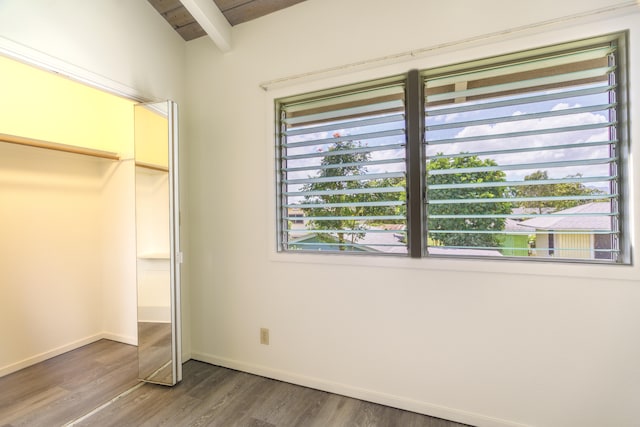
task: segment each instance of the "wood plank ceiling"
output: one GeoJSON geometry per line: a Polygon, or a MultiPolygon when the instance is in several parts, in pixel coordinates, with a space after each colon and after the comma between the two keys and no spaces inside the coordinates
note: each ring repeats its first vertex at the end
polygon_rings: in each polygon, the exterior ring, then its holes
{"type": "MultiPolygon", "coordinates": [[[[288,7],[301,2],[305,0],[209,0],[214,2],[232,26],[240,24],[288,7]]],[[[186,41],[193,40],[207,34],[182,4],[179,0],[148,0],[151,5],[159,12],[182,38],[186,41]]]]}

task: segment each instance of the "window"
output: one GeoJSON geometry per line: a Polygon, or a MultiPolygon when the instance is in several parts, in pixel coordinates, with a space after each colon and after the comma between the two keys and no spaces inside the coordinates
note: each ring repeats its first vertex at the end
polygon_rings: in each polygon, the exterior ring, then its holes
{"type": "Polygon", "coordinates": [[[280,104],[280,155],[281,191],[280,195],[281,219],[281,243],[283,250],[299,250],[406,253],[405,162],[404,82],[399,77],[319,94],[308,98],[290,99],[280,104]],[[292,215],[293,209],[303,214],[302,224],[296,223],[301,219],[292,215]]]}
{"type": "Polygon", "coordinates": [[[624,191],[627,148],[625,105],[624,35],[617,34],[423,71],[412,71],[403,76],[278,100],[279,248],[284,251],[378,252],[413,256],[441,256],[581,260],[629,264],[629,244],[624,233],[624,191]],[[302,220],[291,215],[292,210],[302,214],[302,220]]]}
{"type": "Polygon", "coordinates": [[[558,46],[503,57],[488,61],[424,72],[426,101],[427,211],[429,253],[453,250],[515,255],[532,241],[537,244],[526,256],[586,259],[594,259],[594,236],[598,236],[599,254],[608,253],[608,259],[618,259],[620,250],[619,201],[619,185],[621,166],[618,112],[617,43],[606,37],[583,43],[558,46]]]}

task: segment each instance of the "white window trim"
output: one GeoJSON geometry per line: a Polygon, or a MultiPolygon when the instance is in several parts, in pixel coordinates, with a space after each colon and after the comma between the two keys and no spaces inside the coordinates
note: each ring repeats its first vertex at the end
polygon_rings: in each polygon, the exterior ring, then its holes
{"type": "MultiPolygon", "coordinates": [[[[279,85],[266,91],[265,102],[268,129],[266,139],[269,147],[268,168],[270,175],[267,192],[269,213],[267,217],[269,235],[268,260],[275,262],[406,269],[443,272],[475,272],[479,273],[565,277],[570,278],[594,278],[612,280],[640,280],[640,257],[635,249],[639,240],[640,220],[635,213],[640,212],[640,197],[632,197],[628,201],[628,214],[624,224],[631,246],[631,265],[574,263],[566,260],[559,262],[535,262],[512,259],[507,260],[447,258],[428,258],[414,259],[407,257],[325,254],[277,252],[277,225],[275,151],[276,119],[273,106],[276,99],[314,91],[376,79],[402,73],[411,68],[424,69],[464,62],[576,40],[589,38],[602,34],[621,32],[629,30],[629,46],[640,44],[640,10],[635,6],[631,11],[617,9],[611,13],[579,19],[569,25],[563,22],[523,30],[518,35],[510,33],[477,42],[466,43],[464,48],[454,49],[447,47],[430,51],[431,55],[408,60],[402,59],[397,62],[373,68],[369,67],[354,70],[348,67],[339,72],[333,70],[326,75],[291,80],[288,85],[279,85]],[[595,31],[593,24],[594,19],[599,23],[595,31]]],[[[628,92],[629,117],[631,121],[629,129],[630,153],[640,144],[640,123],[633,123],[634,117],[640,117],[640,94],[636,89],[628,92]]],[[[629,195],[637,195],[640,188],[639,175],[633,172],[640,169],[640,158],[632,154],[627,167],[628,179],[626,187],[629,195]]],[[[632,70],[640,70],[640,51],[630,48],[628,52],[628,67],[632,70]]]]}

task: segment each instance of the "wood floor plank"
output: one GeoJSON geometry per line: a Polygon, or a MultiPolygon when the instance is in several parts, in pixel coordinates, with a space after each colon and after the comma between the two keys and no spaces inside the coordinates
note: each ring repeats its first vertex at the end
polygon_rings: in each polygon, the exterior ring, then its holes
{"type": "Polygon", "coordinates": [[[194,421],[194,426],[215,426],[246,425],[252,417],[256,401],[256,397],[269,392],[272,385],[268,379],[238,372],[239,375],[233,375],[220,390],[220,392],[213,390],[202,400],[203,407],[210,408],[194,421]]]}
{"type": "Polygon", "coordinates": [[[137,366],[136,347],[107,340],[101,340],[0,378],[0,425],[25,426],[59,426],[88,412],[137,383],[137,366]]]}
{"type": "Polygon", "coordinates": [[[166,406],[168,401],[172,402],[171,408],[174,408],[173,403],[175,399],[169,399],[166,395],[171,394],[171,390],[159,385],[149,384],[145,385],[125,397],[118,400],[109,406],[103,409],[90,418],[76,424],[78,426],[139,426],[150,425],[151,420],[155,414],[166,406]],[[139,409],[144,407],[144,412],[139,409]]]}
{"type": "Polygon", "coordinates": [[[209,370],[207,364],[195,361],[189,361],[184,365],[183,374],[183,382],[179,385],[187,384],[187,393],[192,396],[201,399],[205,398],[212,390],[216,390],[223,384],[229,380],[235,375],[235,371],[227,369],[221,369],[209,370]]]}
{"type": "Polygon", "coordinates": [[[137,426],[148,427],[159,426],[222,427],[234,426],[249,427],[290,427],[297,426],[324,427],[385,426],[420,427],[461,427],[461,424],[312,389],[190,360],[184,366],[184,381],[171,389],[147,383],[77,426],[137,426]]]}
{"type": "Polygon", "coordinates": [[[68,394],[68,391],[58,387],[51,387],[39,393],[28,396],[23,399],[14,401],[20,404],[5,405],[3,408],[0,408],[0,424],[3,424],[12,422],[14,423],[29,416],[30,413],[46,411],[46,407],[52,403],[50,402],[58,401],[68,394]]]}
{"type": "Polygon", "coordinates": [[[183,381],[173,388],[147,383],[132,389],[137,383],[137,352],[135,347],[106,340],[102,340],[0,379],[0,427],[35,426],[59,426],[78,419],[127,390],[125,394],[81,421],[75,423],[73,427],[160,427],[219,427],[358,427],[463,427],[460,424],[262,377],[191,360],[183,365],[183,381]]]}
{"type": "Polygon", "coordinates": [[[360,402],[355,399],[347,398],[343,396],[333,394],[329,394],[329,396],[320,410],[316,415],[315,419],[311,420],[309,424],[310,427],[322,427],[324,426],[347,427],[347,422],[352,419],[357,411],[360,402]]]}
{"type": "Polygon", "coordinates": [[[292,384],[281,382],[276,382],[276,385],[268,399],[266,399],[256,415],[257,417],[275,425],[282,425],[285,423],[296,425],[308,425],[315,417],[325,403],[328,398],[328,393],[298,386],[292,384]]]}

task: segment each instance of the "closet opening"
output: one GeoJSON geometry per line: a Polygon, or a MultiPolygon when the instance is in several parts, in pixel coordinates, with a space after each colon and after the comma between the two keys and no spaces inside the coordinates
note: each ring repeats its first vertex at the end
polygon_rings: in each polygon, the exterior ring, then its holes
{"type": "MultiPolygon", "coordinates": [[[[134,107],[137,101],[112,94],[0,55],[0,114],[3,118],[0,128],[0,301],[0,335],[4,344],[0,347],[0,379],[28,367],[88,345],[97,346],[93,354],[100,363],[113,368],[114,358],[105,353],[110,346],[100,344],[104,339],[120,345],[120,357],[137,359],[139,295],[136,284],[136,169],[134,139],[134,107]]],[[[137,382],[138,368],[136,359],[134,368],[122,367],[123,388],[137,382]]],[[[113,397],[125,390],[111,389],[113,397]]]]}

